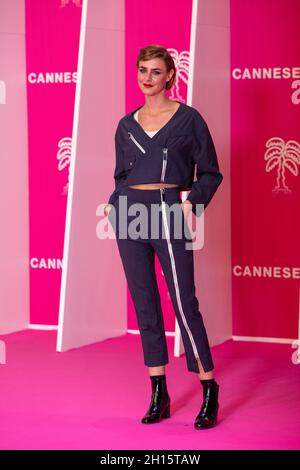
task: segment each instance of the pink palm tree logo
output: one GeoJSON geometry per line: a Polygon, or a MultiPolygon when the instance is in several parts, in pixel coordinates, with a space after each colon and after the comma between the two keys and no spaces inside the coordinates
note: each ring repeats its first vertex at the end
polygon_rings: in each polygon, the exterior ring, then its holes
{"type": "Polygon", "coordinates": [[[277,167],[276,187],[271,191],[276,193],[280,192],[289,193],[291,192],[286,183],[286,170],[290,171],[294,176],[298,176],[298,167],[300,164],[300,144],[294,140],[290,140],[285,143],[284,140],[278,137],[274,137],[269,139],[266,143],[267,150],[264,155],[264,160],[266,160],[266,172],[270,172],[277,167]]]}
{"type": "Polygon", "coordinates": [[[76,7],[80,7],[82,6],[81,4],[81,0],[61,0],[60,8],[64,8],[67,4],[71,4],[72,3],[76,5],[76,7]]]}

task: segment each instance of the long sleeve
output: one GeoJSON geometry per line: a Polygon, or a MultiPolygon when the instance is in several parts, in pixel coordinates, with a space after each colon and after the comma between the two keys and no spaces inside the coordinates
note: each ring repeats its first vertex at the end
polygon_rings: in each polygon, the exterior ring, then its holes
{"type": "Polygon", "coordinates": [[[117,199],[120,192],[124,185],[126,179],[127,173],[124,168],[123,163],[123,153],[121,145],[119,136],[120,130],[120,124],[118,124],[115,134],[115,166],[114,175],[115,185],[115,189],[109,198],[108,204],[112,204],[112,206],[117,199]]]}
{"type": "MultiPolygon", "coordinates": [[[[193,160],[197,166],[196,173],[196,180],[193,182],[191,190],[187,198],[193,205],[192,210],[197,217],[196,204],[204,204],[204,209],[206,208],[223,179],[223,177],[219,170],[218,161],[214,144],[210,132],[206,123],[197,110],[196,112],[194,122],[194,130],[195,146],[193,152],[193,160]]],[[[203,211],[198,211],[198,215],[199,217],[203,211]]]]}

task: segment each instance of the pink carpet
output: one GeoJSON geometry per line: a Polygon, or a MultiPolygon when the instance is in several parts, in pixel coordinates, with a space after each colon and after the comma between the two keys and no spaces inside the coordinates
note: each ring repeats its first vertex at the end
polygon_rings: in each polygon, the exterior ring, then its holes
{"type": "Polygon", "coordinates": [[[218,426],[209,430],[197,430],[193,428],[193,421],[200,408],[202,400],[202,390],[197,374],[187,371],[185,357],[173,358],[173,338],[168,338],[170,361],[166,368],[171,405],[171,418],[152,425],[141,424],[140,420],[148,407],[150,399],[150,381],[142,359],[140,337],[128,334],[124,336],[63,353],[55,352],[56,333],[29,330],[0,337],[7,343],[7,363],[0,366],[1,399],[0,404],[0,449],[9,449],[206,449],[300,449],[300,365],[293,365],[291,355],[295,350],[289,345],[228,341],[212,349],[215,366],[215,376],[220,385],[220,406],[218,426]]]}

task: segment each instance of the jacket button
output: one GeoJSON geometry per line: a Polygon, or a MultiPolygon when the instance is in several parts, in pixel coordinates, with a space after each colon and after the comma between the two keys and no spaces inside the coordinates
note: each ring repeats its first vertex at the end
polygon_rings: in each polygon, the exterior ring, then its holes
{"type": "Polygon", "coordinates": [[[130,165],[132,165],[132,162],[130,162],[130,165]]]}

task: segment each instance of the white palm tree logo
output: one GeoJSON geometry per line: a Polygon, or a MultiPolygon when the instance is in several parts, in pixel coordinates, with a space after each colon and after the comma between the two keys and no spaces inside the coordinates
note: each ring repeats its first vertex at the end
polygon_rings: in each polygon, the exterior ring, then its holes
{"type": "MultiPolygon", "coordinates": [[[[70,170],[71,153],[72,143],[72,139],[67,137],[66,137],[59,140],[58,145],[59,149],[57,154],[58,164],[58,170],[61,171],[67,167],[68,165],[70,170]]],[[[63,194],[67,194],[68,190],[68,182],[64,187],[63,190],[63,194]]],[[[69,183],[69,172],[68,174],[68,181],[69,183]]]]}
{"type": "Polygon", "coordinates": [[[175,82],[171,90],[171,94],[170,99],[177,99],[183,102],[184,100],[180,94],[179,87],[179,82],[180,78],[187,86],[188,82],[189,66],[190,59],[190,55],[189,51],[181,51],[179,54],[176,49],[172,48],[168,48],[167,50],[172,57],[174,61],[177,72],[175,82]]]}
{"type": "Polygon", "coordinates": [[[277,167],[277,171],[276,186],[272,191],[277,193],[278,192],[290,193],[291,191],[286,184],[285,171],[289,170],[294,176],[298,176],[298,169],[297,165],[300,165],[300,144],[294,140],[290,140],[286,143],[280,137],[272,137],[266,143],[267,151],[266,151],[263,159],[267,161],[266,166],[266,172],[270,172],[277,167]]]}

